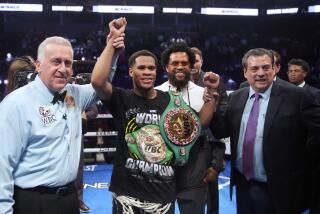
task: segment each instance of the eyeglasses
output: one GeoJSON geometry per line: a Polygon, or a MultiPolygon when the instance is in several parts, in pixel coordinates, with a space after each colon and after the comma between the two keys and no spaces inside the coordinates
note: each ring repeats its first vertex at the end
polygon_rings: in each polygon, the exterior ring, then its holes
{"type": "Polygon", "coordinates": [[[170,65],[175,67],[179,66],[180,63],[181,65],[182,66],[186,66],[190,65],[190,62],[186,61],[171,61],[173,62],[169,63],[170,65]]]}

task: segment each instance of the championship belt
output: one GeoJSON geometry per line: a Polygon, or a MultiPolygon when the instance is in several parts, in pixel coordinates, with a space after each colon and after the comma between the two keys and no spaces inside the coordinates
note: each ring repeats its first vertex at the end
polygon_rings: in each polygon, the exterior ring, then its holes
{"type": "Polygon", "coordinates": [[[181,95],[177,92],[169,91],[170,98],[170,102],[164,112],[161,116],[160,121],[160,131],[163,138],[175,155],[175,160],[174,165],[180,166],[185,165],[188,161],[189,157],[189,153],[192,147],[200,135],[201,131],[201,123],[199,118],[195,112],[185,103],[181,95]]]}
{"type": "Polygon", "coordinates": [[[160,133],[159,126],[155,125],[147,125],[133,132],[129,133],[125,135],[125,139],[127,143],[128,148],[132,156],[133,156],[137,159],[147,161],[151,163],[167,164],[173,157],[173,153],[168,149],[160,133]]]}

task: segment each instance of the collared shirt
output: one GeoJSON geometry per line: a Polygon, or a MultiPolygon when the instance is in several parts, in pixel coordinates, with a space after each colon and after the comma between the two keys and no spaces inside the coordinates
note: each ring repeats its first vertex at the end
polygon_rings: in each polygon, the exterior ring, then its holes
{"type": "MultiPolygon", "coordinates": [[[[266,91],[260,94],[259,105],[259,113],[258,122],[254,147],[254,157],[253,162],[254,160],[254,174],[253,179],[259,181],[266,182],[267,178],[263,162],[263,137],[265,118],[270,97],[272,84],[266,91]]],[[[244,137],[249,116],[254,100],[254,94],[255,92],[250,85],[249,96],[245,106],[241,121],[240,128],[238,143],[237,151],[236,168],[242,173],[242,157],[243,145],[244,137]]]]}
{"type": "MultiPolygon", "coordinates": [[[[204,89],[203,87],[198,86],[191,81],[189,81],[187,87],[182,88],[180,93],[183,98],[183,99],[187,105],[188,105],[192,108],[197,112],[201,112],[200,111],[204,103],[203,99],[203,95],[204,89]]],[[[176,87],[170,84],[169,81],[168,81],[154,88],[163,91],[176,91],[176,87]]]]}
{"type": "Polygon", "coordinates": [[[79,163],[81,142],[81,113],[97,99],[94,89],[90,84],[86,85],[75,85],[67,84],[63,90],[67,91],[65,101],[52,104],[53,95],[38,76],[34,81],[25,86],[14,91],[5,98],[0,105],[0,134],[1,138],[0,161],[0,213],[12,213],[14,185],[24,188],[32,188],[38,186],[53,187],[62,186],[75,180],[77,173],[79,163]]]}
{"type": "Polygon", "coordinates": [[[297,86],[300,87],[304,87],[305,83],[306,84],[304,80],[302,83],[297,86]]]}

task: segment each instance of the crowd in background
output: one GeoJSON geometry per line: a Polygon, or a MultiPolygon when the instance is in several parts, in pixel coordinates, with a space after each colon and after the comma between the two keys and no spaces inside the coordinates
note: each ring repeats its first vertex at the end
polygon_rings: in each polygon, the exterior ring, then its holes
{"type": "MultiPolygon", "coordinates": [[[[125,88],[131,88],[131,82],[127,72],[128,68],[127,61],[128,56],[138,49],[146,49],[152,51],[158,58],[161,52],[174,41],[184,40],[191,46],[199,47],[203,51],[204,61],[204,70],[211,70],[220,74],[228,89],[235,90],[244,79],[241,64],[241,58],[244,52],[252,48],[261,47],[275,50],[280,53],[282,60],[282,69],[279,76],[286,80],[287,63],[292,58],[301,58],[307,61],[311,66],[311,71],[307,79],[308,83],[320,88],[320,43],[318,39],[320,34],[319,21],[312,20],[308,23],[308,18],[289,18],[288,21],[276,17],[266,20],[263,19],[251,22],[249,19],[239,20],[233,18],[235,23],[230,19],[214,20],[209,19],[204,22],[201,19],[191,23],[189,21],[181,22],[175,26],[171,22],[167,28],[146,24],[146,27],[138,25],[127,30],[126,50],[119,59],[117,73],[120,77],[114,79],[128,79],[128,81],[122,81],[125,88]],[[282,28],[286,25],[286,29],[282,28]]],[[[10,32],[0,35],[1,47],[1,57],[0,64],[1,78],[5,79],[8,62],[5,61],[5,53],[11,53],[13,57],[21,56],[27,54],[35,55],[36,47],[46,36],[50,36],[53,33],[45,30],[32,28],[26,32],[14,33],[10,32]]],[[[70,40],[73,46],[75,55],[75,60],[86,60],[95,61],[97,57],[105,45],[106,32],[102,28],[91,31],[87,31],[83,30],[83,34],[69,32],[64,35],[70,40]]],[[[166,78],[165,73],[161,67],[158,79],[158,83],[162,83],[166,78]]],[[[78,73],[91,72],[92,67],[74,71],[78,73]]]]}

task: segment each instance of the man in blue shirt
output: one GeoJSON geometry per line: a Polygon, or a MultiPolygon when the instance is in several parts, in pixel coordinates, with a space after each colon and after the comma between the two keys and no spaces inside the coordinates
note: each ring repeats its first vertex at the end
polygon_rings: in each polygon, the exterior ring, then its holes
{"type": "Polygon", "coordinates": [[[5,213],[60,214],[66,214],[79,213],[77,195],[73,183],[76,177],[78,168],[81,143],[81,112],[97,100],[95,92],[91,85],[72,85],[66,83],[72,74],[73,50],[69,41],[61,37],[51,37],[46,39],[39,45],[36,66],[38,74],[35,80],[27,85],[12,92],[3,100],[0,106],[0,135],[2,139],[0,154],[0,213],[5,213]]]}

